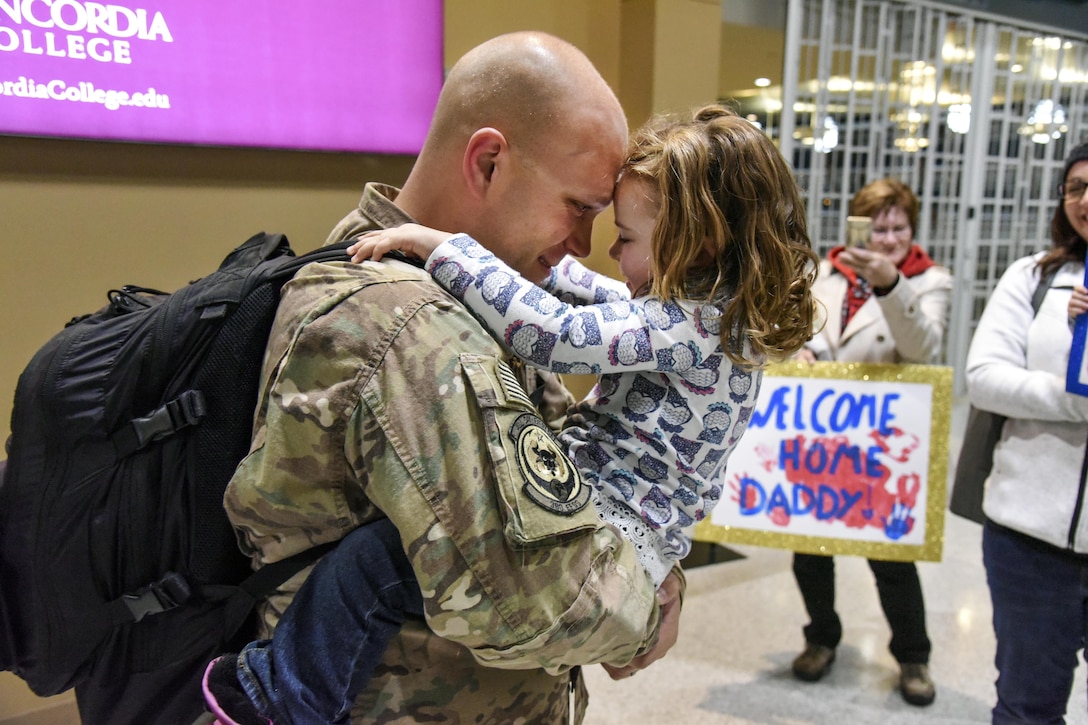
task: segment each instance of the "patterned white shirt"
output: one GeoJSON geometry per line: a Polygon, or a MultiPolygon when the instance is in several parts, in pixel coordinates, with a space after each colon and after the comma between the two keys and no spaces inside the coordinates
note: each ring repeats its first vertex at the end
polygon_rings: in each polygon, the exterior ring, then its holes
{"type": "Polygon", "coordinates": [[[692,526],[707,516],[721,497],[727,459],[747,426],[757,398],[762,373],[732,365],[720,343],[721,310],[716,306],[648,297],[631,298],[624,284],[592,271],[567,256],[541,288],[522,277],[470,237],[459,234],[439,245],[425,264],[435,279],[468,307],[504,346],[526,363],[558,373],[597,374],[600,379],[587,396],[586,425],[564,429],[560,437],[573,461],[595,488],[597,511],[635,544],[641,561],[654,581],[660,585],[674,563],[690,551],[692,526]]]}

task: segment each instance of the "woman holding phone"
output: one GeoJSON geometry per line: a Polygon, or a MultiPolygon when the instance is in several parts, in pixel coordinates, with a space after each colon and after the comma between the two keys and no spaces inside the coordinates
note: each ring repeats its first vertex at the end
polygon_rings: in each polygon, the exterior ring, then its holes
{"type": "MultiPolygon", "coordinates": [[[[918,199],[904,183],[890,178],[871,182],[855,194],[848,207],[850,216],[872,219],[867,244],[834,247],[823,262],[813,292],[823,307],[823,325],[796,358],[807,361],[934,364],[940,359],[953,281],[949,270],[936,264],[913,240],[918,218],[918,199]]],[[[889,648],[900,667],[899,689],[905,701],[918,707],[933,703],[936,689],[928,671],[931,644],[926,631],[924,603],[916,567],[913,562],[868,560],[892,635],[889,648]]],[[[804,681],[817,681],[829,672],[843,631],[835,606],[834,564],[832,557],[795,553],[792,567],[811,623],[804,627],[805,649],[792,663],[793,675],[804,681]]]]}

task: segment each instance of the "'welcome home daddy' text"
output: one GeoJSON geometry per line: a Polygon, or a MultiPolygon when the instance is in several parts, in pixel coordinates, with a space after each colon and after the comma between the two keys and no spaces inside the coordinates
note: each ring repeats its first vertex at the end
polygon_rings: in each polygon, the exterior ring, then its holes
{"type": "Polygon", "coordinates": [[[900,394],[892,392],[880,395],[868,394],[857,395],[847,392],[839,392],[832,388],[826,388],[813,395],[811,403],[805,402],[803,386],[798,385],[793,388],[785,386],[776,389],[765,407],[753,413],[750,427],[761,428],[771,423],[777,430],[786,430],[789,422],[796,431],[811,430],[819,434],[843,432],[865,426],[886,435],[892,431],[891,421],[897,417],[892,411],[892,405],[900,399],[900,394]]]}
{"type": "Polygon", "coordinates": [[[25,54],[124,64],[132,63],[129,38],[151,41],[173,42],[173,38],[161,11],[150,14],[146,9],[71,0],[0,0],[0,51],[21,52],[25,54]]]}
{"type": "Polygon", "coordinates": [[[755,469],[738,474],[733,484],[739,515],[746,518],[763,514],[780,527],[788,524],[790,519],[800,516],[828,522],[837,521],[851,528],[879,527],[890,540],[904,535],[912,527],[916,491],[906,484],[917,477],[907,477],[892,491],[884,487],[892,472],[883,464],[889,440],[901,436],[897,423],[901,393],[890,391],[860,394],[843,390],[832,381],[827,384],[785,385],[765,390],[761,406],[752,414],[749,435],[756,429],[782,431],[774,453],[765,449],[762,473],[755,469]]]}

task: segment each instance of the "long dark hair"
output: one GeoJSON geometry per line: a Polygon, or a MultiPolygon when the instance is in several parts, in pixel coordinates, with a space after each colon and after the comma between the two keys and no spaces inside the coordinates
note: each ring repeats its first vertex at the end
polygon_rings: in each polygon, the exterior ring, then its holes
{"type": "MultiPolygon", "coordinates": [[[[1053,246],[1039,262],[1037,266],[1040,271],[1040,275],[1044,275],[1068,262],[1085,263],[1088,242],[1075,231],[1068,217],[1065,200],[1060,197],[1051,221],[1051,234],[1053,246]]],[[[1076,160],[1085,160],[1085,144],[1081,144],[1071,152],[1065,168],[1065,173],[1062,179],[1063,184],[1067,182],[1068,173],[1076,160]]]]}

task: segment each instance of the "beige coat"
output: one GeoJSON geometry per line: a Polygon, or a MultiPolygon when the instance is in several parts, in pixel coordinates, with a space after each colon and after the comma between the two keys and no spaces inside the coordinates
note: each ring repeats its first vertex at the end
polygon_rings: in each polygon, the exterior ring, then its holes
{"type": "Polygon", "coordinates": [[[952,275],[946,268],[938,266],[931,267],[921,274],[910,278],[902,276],[891,292],[881,298],[873,294],[852,317],[844,330],[841,326],[841,313],[843,301],[848,289],[848,279],[832,267],[828,260],[822,260],[819,277],[814,286],[814,294],[823,306],[822,315],[824,326],[806,346],[822,361],[935,364],[939,360],[947,324],[952,286],[952,275]]]}

